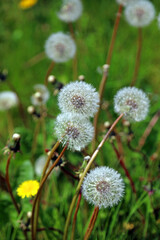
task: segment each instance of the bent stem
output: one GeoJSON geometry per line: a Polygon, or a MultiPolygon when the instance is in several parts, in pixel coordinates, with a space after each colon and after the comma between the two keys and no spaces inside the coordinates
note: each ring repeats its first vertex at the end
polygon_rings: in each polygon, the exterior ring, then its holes
{"type": "MultiPolygon", "coordinates": [[[[119,5],[119,7],[115,21],[114,26],[110,43],[108,53],[106,60],[106,65],[107,63],[108,67],[109,68],[110,65],[113,52],[114,45],[120,20],[123,7],[123,5],[119,5]]],[[[93,149],[95,149],[96,140],[97,134],[97,125],[100,112],[100,109],[102,101],[104,91],[106,83],[108,77],[108,68],[106,72],[105,70],[103,73],[103,74],[99,89],[100,103],[99,109],[94,118],[94,125],[95,133],[93,141],[93,149]]]]}
{"type": "Polygon", "coordinates": [[[134,181],[133,181],[131,176],[127,168],[121,155],[118,151],[113,143],[112,144],[113,150],[115,151],[117,158],[118,159],[120,164],[124,171],[126,175],[126,176],[129,180],[133,193],[136,195],[136,189],[134,183],[134,181]]]}
{"type": "Polygon", "coordinates": [[[138,42],[137,53],[136,57],[135,68],[131,84],[131,86],[134,86],[136,82],[138,74],[140,63],[141,54],[142,46],[142,30],[140,27],[138,30],[138,42]]]}
{"type": "MultiPolygon", "coordinates": [[[[10,161],[13,155],[13,153],[10,153],[10,154],[7,161],[6,169],[6,173],[5,177],[8,190],[9,193],[11,197],[13,203],[18,214],[18,215],[20,214],[20,210],[15,199],[13,195],[12,190],[10,183],[9,174],[9,169],[10,161]]],[[[26,240],[28,240],[28,237],[26,231],[23,229],[22,228],[24,236],[26,240]]]]}
{"type": "Polygon", "coordinates": [[[76,223],[77,214],[79,209],[81,198],[82,195],[80,191],[79,195],[76,208],[75,213],[73,218],[72,231],[71,236],[71,240],[74,240],[75,227],[76,223]]]}
{"type": "MultiPolygon", "coordinates": [[[[38,211],[39,203],[37,202],[40,197],[42,188],[43,188],[45,182],[55,166],[56,166],[66,150],[68,146],[69,145],[65,145],[65,146],[62,151],[58,157],[52,165],[42,180],[40,184],[40,186],[37,194],[35,198],[33,203],[32,214],[31,222],[32,234],[32,240],[36,240],[37,225],[38,215],[38,211]],[[36,208],[37,206],[37,210],[36,208]]],[[[52,150],[49,156],[50,159],[52,156],[52,150]]]]}
{"type": "Polygon", "coordinates": [[[88,227],[84,237],[84,240],[88,240],[91,234],[95,224],[99,211],[99,207],[95,207],[93,213],[88,227]]]}
{"type": "Polygon", "coordinates": [[[152,130],[152,129],[155,125],[160,117],[160,109],[153,117],[149,123],[147,127],[139,141],[137,149],[138,150],[140,151],[144,145],[146,141],[147,138],[152,130]]]}
{"type": "Polygon", "coordinates": [[[76,189],[76,192],[72,200],[68,214],[65,226],[63,240],[66,240],[67,238],[68,230],[71,219],[72,214],[79,192],[80,191],[83,180],[91,166],[97,155],[105,142],[114,128],[123,116],[124,114],[122,113],[114,122],[102,140],[92,155],[84,171],[81,176],[80,180],[76,189]]]}
{"type": "Polygon", "coordinates": [[[47,71],[45,78],[45,84],[47,87],[48,83],[48,78],[52,71],[54,67],[55,63],[53,62],[52,61],[47,71]]]}
{"type": "Polygon", "coordinates": [[[10,154],[7,161],[6,170],[6,182],[9,194],[10,194],[12,201],[16,209],[18,214],[20,214],[20,210],[13,195],[12,190],[10,185],[9,174],[9,167],[10,161],[13,155],[13,153],[10,153],[10,154]]]}

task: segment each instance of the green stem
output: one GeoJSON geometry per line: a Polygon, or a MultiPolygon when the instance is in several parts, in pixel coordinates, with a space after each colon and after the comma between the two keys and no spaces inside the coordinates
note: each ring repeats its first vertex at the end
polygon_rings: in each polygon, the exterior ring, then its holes
{"type": "MultiPolygon", "coordinates": [[[[35,198],[33,203],[32,214],[31,222],[32,232],[32,240],[36,240],[37,225],[38,213],[38,208],[36,209],[37,203],[37,202],[40,197],[42,188],[43,188],[44,184],[46,181],[49,175],[52,171],[55,166],[56,166],[66,150],[68,146],[67,144],[63,149],[59,156],[58,157],[52,165],[42,180],[40,184],[40,186],[37,194],[35,198]],[[36,211],[36,215],[35,213],[35,209],[36,211]]],[[[49,156],[50,159],[52,156],[52,150],[49,156]]],[[[39,208],[39,203],[38,206],[39,208]]]]}
{"type": "MultiPolygon", "coordinates": [[[[119,7],[115,21],[112,35],[109,47],[108,54],[106,59],[106,63],[108,66],[109,67],[110,65],[113,52],[114,45],[117,33],[117,32],[119,25],[121,15],[123,7],[122,5],[119,5],[119,7]]],[[[108,70],[106,71],[104,71],[103,74],[99,89],[100,102],[100,106],[97,113],[96,114],[94,118],[94,125],[95,133],[94,138],[92,143],[93,147],[93,149],[95,149],[97,133],[97,125],[100,112],[100,109],[102,101],[104,91],[106,83],[108,76],[108,70]]]]}
{"type": "Polygon", "coordinates": [[[76,189],[76,192],[72,200],[68,214],[65,226],[63,240],[66,240],[67,238],[68,230],[72,214],[79,192],[80,191],[83,180],[91,166],[97,155],[105,142],[116,125],[120,120],[123,116],[125,114],[121,114],[114,122],[102,140],[95,151],[94,152],[89,161],[81,176],[80,180],[76,189]]]}

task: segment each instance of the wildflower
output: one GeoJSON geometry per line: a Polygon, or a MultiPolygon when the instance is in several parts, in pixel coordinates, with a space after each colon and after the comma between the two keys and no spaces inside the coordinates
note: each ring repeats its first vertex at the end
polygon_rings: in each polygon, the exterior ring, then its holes
{"type": "Polygon", "coordinates": [[[34,90],[37,92],[35,94],[31,96],[31,100],[32,104],[36,106],[37,105],[45,104],[49,98],[49,94],[50,95],[48,90],[46,86],[42,84],[37,84],[34,86],[34,90]]]}
{"type": "Polygon", "coordinates": [[[152,20],[154,19],[155,15],[155,9],[153,5],[150,1],[146,0],[142,0],[140,1],[132,2],[132,3],[127,5],[125,11],[125,16],[128,23],[133,26],[137,27],[141,27],[149,25],[152,20]]]}
{"type": "Polygon", "coordinates": [[[62,143],[63,145],[68,144],[68,148],[73,151],[81,151],[81,149],[85,148],[87,144],[89,144],[91,141],[93,137],[94,133],[94,129],[91,123],[85,118],[82,115],[70,113],[64,113],[59,115],[58,114],[55,125],[55,131],[58,138],[62,143]]]}
{"type": "Polygon", "coordinates": [[[86,117],[90,117],[89,116],[93,117],[96,112],[97,112],[99,104],[99,95],[96,91],[96,89],[92,87],[92,85],[86,83],[81,81],[78,81],[68,84],[64,87],[62,89],[59,93],[58,99],[58,103],[59,107],[62,112],[71,112],[81,114],[86,117]]]}
{"type": "Polygon", "coordinates": [[[47,40],[45,44],[45,50],[46,54],[48,57],[49,58],[55,62],[65,62],[74,57],[76,50],[76,46],[74,40],[68,35],[61,32],[59,32],[51,35],[47,40]]]}
{"type": "Polygon", "coordinates": [[[17,189],[17,195],[21,197],[21,198],[30,197],[36,195],[38,191],[39,187],[39,182],[35,180],[27,180],[29,181],[24,181],[22,184],[21,183],[17,189]]]}
{"type": "Polygon", "coordinates": [[[0,93],[0,110],[7,110],[17,105],[18,105],[18,100],[17,96],[14,92],[10,91],[4,91],[0,93]]]}
{"type": "Polygon", "coordinates": [[[19,4],[19,7],[22,9],[27,9],[35,5],[38,1],[39,0],[21,0],[19,4]]]}
{"type": "Polygon", "coordinates": [[[81,16],[82,12],[83,9],[82,4],[80,0],[64,0],[63,3],[63,4],[58,14],[59,19],[65,22],[73,22],[75,21],[81,16]]]}
{"type": "Polygon", "coordinates": [[[123,196],[124,192],[124,184],[120,174],[118,172],[111,168],[107,167],[97,167],[89,172],[86,176],[83,182],[82,187],[82,193],[85,199],[90,203],[101,208],[106,208],[110,206],[111,207],[119,202],[123,196]]]}
{"type": "Polygon", "coordinates": [[[137,121],[137,122],[141,121],[145,119],[148,113],[149,109],[149,100],[147,96],[142,90],[138,89],[135,87],[126,87],[118,91],[114,98],[114,108],[115,112],[119,114],[124,113],[125,119],[126,119],[130,121],[137,121]]]}

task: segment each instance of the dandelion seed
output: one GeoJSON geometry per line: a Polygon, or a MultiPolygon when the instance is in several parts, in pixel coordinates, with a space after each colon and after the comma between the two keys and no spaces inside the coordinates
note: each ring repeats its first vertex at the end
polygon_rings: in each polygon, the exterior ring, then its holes
{"type": "Polygon", "coordinates": [[[80,0],[64,0],[63,3],[63,4],[58,14],[57,14],[60,20],[64,21],[65,22],[73,22],[75,21],[81,16],[82,12],[83,9],[82,4],[80,0]]]}
{"type": "Polygon", "coordinates": [[[68,148],[73,151],[80,151],[86,147],[91,141],[93,137],[94,133],[94,129],[91,123],[85,118],[82,115],[70,113],[65,113],[58,115],[55,125],[55,131],[58,138],[62,143],[64,145],[68,143],[68,148]]]}
{"type": "Polygon", "coordinates": [[[141,121],[145,119],[148,113],[149,109],[149,100],[147,96],[142,90],[138,89],[135,87],[126,87],[118,91],[114,98],[114,108],[115,112],[119,114],[124,113],[126,119],[130,121],[137,121],[137,122],[141,121]]]}
{"type": "Polygon", "coordinates": [[[22,9],[27,9],[35,5],[38,1],[39,0],[21,0],[19,4],[19,7],[22,9]]]}
{"type": "Polygon", "coordinates": [[[75,82],[67,84],[64,88],[63,86],[62,90],[59,93],[58,99],[58,103],[59,107],[62,112],[71,112],[81,114],[86,117],[93,117],[96,112],[97,112],[99,104],[99,95],[95,88],[92,87],[92,85],[86,83],[81,81],[77,81],[75,82]]]}
{"type": "Polygon", "coordinates": [[[125,6],[129,4],[134,1],[137,1],[135,0],[116,0],[118,4],[120,4],[124,6],[125,6]]]}
{"type": "Polygon", "coordinates": [[[68,35],[61,32],[57,32],[59,33],[52,34],[47,40],[45,44],[45,50],[46,54],[48,57],[49,58],[55,62],[59,62],[59,63],[68,61],[70,59],[74,57],[76,50],[76,46],[74,40],[68,35]]]}
{"type": "Polygon", "coordinates": [[[34,90],[37,92],[31,96],[31,100],[32,104],[36,106],[38,105],[45,104],[49,98],[50,95],[48,90],[46,86],[42,84],[37,84],[34,86],[34,90]]]}
{"type": "Polygon", "coordinates": [[[10,91],[4,91],[0,93],[0,110],[4,111],[16,106],[17,104],[18,106],[18,100],[17,96],[14,92],[10,91]]]}
{"type": "Polygon", "coordinates": [[[153,5],[150,1],[146,0],[142,0],[140,1],[132,2],[132,3],[127,5],[125,11],[125,16],[128,23],[133,26],[138,27],[143,27],[149,25],[154,18],[155,16],[155,9],[153,5]]]}
{"type": "Polygon", "coordinates": [[[37,194],[39,187],[39,182],[35,180],[27,180],[29,181],[24,181],[22,184],[21,183],[17,189],[17,195],[21,197],[21,198],[30,197],[31,197],[37,194]]]}
{"type": "Polygon", "coordinates": [[[104,208],[111,207],[118,204],[118,203],[122,198],[124,194],[124,184],[120,174],[118,172],[111,168],[107,167],[97,167],[89,172],[84,179],[82,186],[82,193],[85,199],[90,203],[100,208],[104,208]]]}

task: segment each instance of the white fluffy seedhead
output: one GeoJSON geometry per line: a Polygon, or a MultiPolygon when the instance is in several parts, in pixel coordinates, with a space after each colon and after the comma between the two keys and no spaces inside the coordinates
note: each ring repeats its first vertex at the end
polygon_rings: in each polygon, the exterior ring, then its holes
{"type": "Polygon", "coordinates": [[[17,96],[14,92],[10,91],[4,91],[0,93],[0,111],[4,111],[9,109],[17,105],[18,105],[18,100],[17,96]]]}
{"type": "Polygon", "coordinates": [[[60,63],[68,61],[68,60],[73,58],[75,54],[76,50],[76,46],[74,40],[68,35],[61,32],[59,32],[51,35],[47,40],[45,44],[45,50],[46,54],[48,57],[49,58],[55,62],[59,62],[60,63]]]}
{"type": "Polygon", "coordinates": [[[65,22],[73,22],[75,21],[81,16],[82,12],[83,9],[82,4],[80,0],[64,0],[63,3],[63,4],[58,14],[57,14],[60,20],[64,21],[65,22]]]}
{"type": "Polygon", "coordinates": [[[118,172],[111,168],[107,167],[97,167],[89,172],[86,176],[83,182],[82,187],[82,193],[85,199],[90,203],[100,208],[104,208],[111,207],[117,204],[122,198],[124,194],[124,184],[120,174],[118,172]]]}
{"type": "Polygon", "coordinates": [[[129,4],[134,1],[139,1],[137,0],[116,0],[118,4],[120,4],[124,6],[128,5],[129,4]]]}
{"type": "Polygon", "coordinates": [[[133,26],[138,27],[143,27],[149,25],[154,18],[155,16],[155,10],[154,6],[150,1],[146,0],[142,0],[133,2],[132,3],[127,5],[125,11],[125,16],[128,23],[133,26]]]}
{"type": "Polygon", "coordinates": [[[82,116],[78,114],[68,113],[65,113],[58,115],[55,125],[55,132],[58,138],[62,143],[64,145],[68,143],[68,148],[73,151],[80,151],[86,147],[91,141],[94,135],[94,129],[92,125],[87,119],[82,116]]]}
{"type": "Polygon", "coordinates": [[[95,88],[93,88],[93,86],[87,83],[81,81],[77,81],[68,84],[64,87],[63,87],[59,93],[58,99],[58,103],[59,107],[62,112],[71,112],[81,114],[85,117],[93,117],[96,112],[97,112],[99,104],[99,95],[95,88]]]}
{"type": "Polygon", "coordinates": [[[31,101],[33,105],[37,106],[43,104],[45,104],[49,98],[50,95],[48,90],[46,86],[42,84],[36,84],[35,86],[34,84],[35,95],[34,93],[31,97],[31,101]]]}
{"type": "Polygon", "coordinates": [[[124,113],[124,115],[125,119],[126,119],[133,122],[136,121],[138,122],[144,120],[146,117],[148,113],[149,109],[149,100],[147,96],[142,90],[138,89],[135,87],[126,87],[118,91],[114,98],[114,108],[115,112],[119,114],[124,113]]]}

